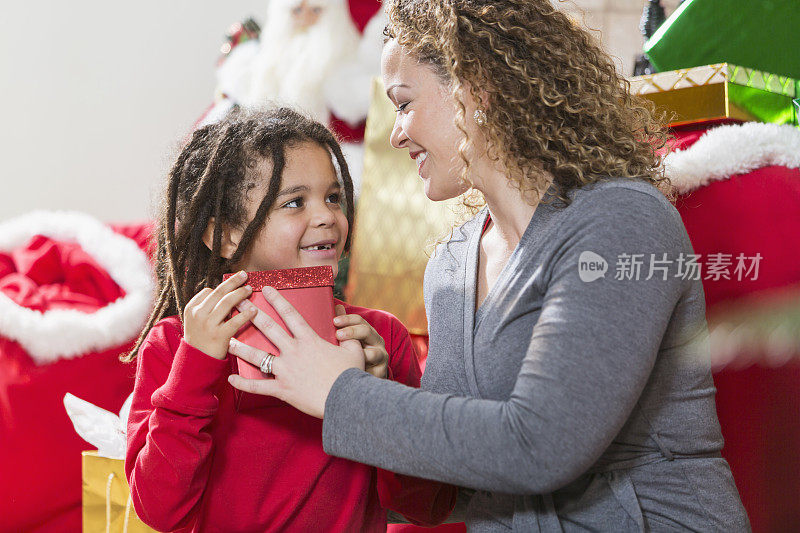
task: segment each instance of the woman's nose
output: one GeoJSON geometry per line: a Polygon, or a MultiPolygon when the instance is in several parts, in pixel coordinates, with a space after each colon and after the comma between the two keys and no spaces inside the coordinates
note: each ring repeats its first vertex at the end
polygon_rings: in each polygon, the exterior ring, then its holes
{"type": "Polygon", "coordinates": [[[395,148],[399,149],[403,148],[408,140],[408,136],[404,133],[399,115],[398,115],[394,123],[392,131],[390,135],[390,145],[395,148]]]}

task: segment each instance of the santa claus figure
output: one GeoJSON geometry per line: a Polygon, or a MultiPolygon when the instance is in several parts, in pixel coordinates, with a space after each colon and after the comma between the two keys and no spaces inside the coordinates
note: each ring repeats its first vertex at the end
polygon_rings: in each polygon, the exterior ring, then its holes
{"type": "Polygon", "coordinates": [[[371,78],[378,75],[385,17],[379,2],[360,0],[272,0],[269,4],[263,26],[256,38],[247,40],[241,37],[253,36],[252,26],[233,25],[229,42],[223,48],[224,57],[217,71],[216,103],[201,121],[200,125],[218,120],[235,106],[288,105],[298,108],[322,123],[328,124],[344,143],[343,148],[357,189],[360,175],[364,124],[369,107],[371,78]]]}
{"type": "Polygon", "coordinates": [[[246,105],[260,105],[271,102],[296,106],[323,123],[329,122],[329,113],[323,92],[326,79],[341,65],[353,59],[359,42],[359,34],[350,17],[346,3],[342,0],[271,0],[266,21],[260,37],[258,50],[251,63],[246,82],[246,91],[239,100],[246,105]]]}

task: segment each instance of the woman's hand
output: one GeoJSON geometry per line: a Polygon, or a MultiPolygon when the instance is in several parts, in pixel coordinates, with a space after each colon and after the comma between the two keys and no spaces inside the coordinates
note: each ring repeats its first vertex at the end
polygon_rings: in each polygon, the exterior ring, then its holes
{"type": "Polygon", "coordinates": [[[337,315],[334,319],[334,324],[339,328],[336,334],[337,339],[341,341],[352,339],[359,340],[365,352],[365,370],[376,377],[387,378],[389,357],[384,340],[377,332],[362,316],[355,314],[345,314],[344,306],[336,305],[336,311],[337,315]]]}
{"type": "MultiPolygon", "coordinates": [[[[341,373],[350,368],[365,369],[365,353],[359,341],[345,339],[338,347],[319,337],[298,312],[273,288],[267,287],[262,292],[266,300],[278,313],[292,334],[287,332],[267,314],[259,310],[251,321],[281,352],[272,363],[272,372],[276,379],[246,379],[238,375],[232,375],[227,378],[233,387],[246,392],[277,397],[303,412],[318,418],[323,418],[326,400],[334,383],[341,373]]],[[[258,367],[268,353],[232,339],[230,343],[230,352],[258,367]]],[[[243,301],[240,310],[256,308],[250,301],[243,301]]]]}
{"type": "Polygon", "coordinates": [[[246,324],[255,316],[255,312],[251,310],[246,310],[228,320],[228,318],[233,308],[249,297],[252,292],[252,288],[248,286],[240,287],[247,278],[247,273],[240,272],[224,281],[214,289],[204,288],[193,297],[187,304],[183,312],[184,338],[188,344],[212,357],[219,359],[224,359],[228,352],[230,340],[242,326],[246,324]]]}

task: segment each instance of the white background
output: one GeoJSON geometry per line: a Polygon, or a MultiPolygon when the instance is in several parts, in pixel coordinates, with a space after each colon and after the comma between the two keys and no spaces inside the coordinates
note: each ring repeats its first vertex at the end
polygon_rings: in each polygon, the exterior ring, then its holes
{"type": "Polygon", "coordinates": [[[151,200],[181,140],[213,98],[215,63],[229,25],[251,15],[260,20],[267,4],[264,0],[231,1],[147,0],[124,2],[113,0],[32,0],[4,3],[0,26],[0,79],[3,125],[0,129],[0,220],[37,208],[81,210],[107,221],[136,221],[149,217],[151,200]]]}
{"type": "MultiPolygon", "coordinates": [[[[150,216],[153,199],[181,141],[213,98],[215,64],[228,26],[250,15],[261,22],[268,0],[211,1],[207,0],[140,0],[132,3],[113,0],[31,0],[4,3],[0,24],[0,80],[3,124],[0,133],[0,220],[38,208],[79,210],[111,222],[141,221],[150,216]]],[[[620,58],[618,64],[627,74],[642,43],[637,27],[644,0],[579,0],[575,3],[585,9],[585,23],[598,31],[610,52],[620,58]]],[[[678,0],[668,0],[663,3],[673,8],[678,0]]]]}

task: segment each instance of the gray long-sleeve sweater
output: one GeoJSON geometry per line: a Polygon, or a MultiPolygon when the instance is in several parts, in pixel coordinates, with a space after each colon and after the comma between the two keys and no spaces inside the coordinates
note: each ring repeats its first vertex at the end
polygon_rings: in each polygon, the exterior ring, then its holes
{"type": "Polygon", "coordinates": [[[474,313],[479,242],[487,210],[454,232],[451,240],[439,246],[426,271],[424,289],[431,344],[421,390],[415,390],[350,369],[337,378],[325,407],[323,441],[326,452],[410,475],[440,480],[476,490],[468,502],[466,522],[470,531],[745,531],[750,528],[728,466],[719,453],[723,444],[714,404],[714,389],[709,367],[704,295],[700,280],[690,266],[691,244],[676,209],[653,187],[641,181],[614,179],[574,190],[570,207],[540,202],[520,242],[481,307],[474,313]]]}

